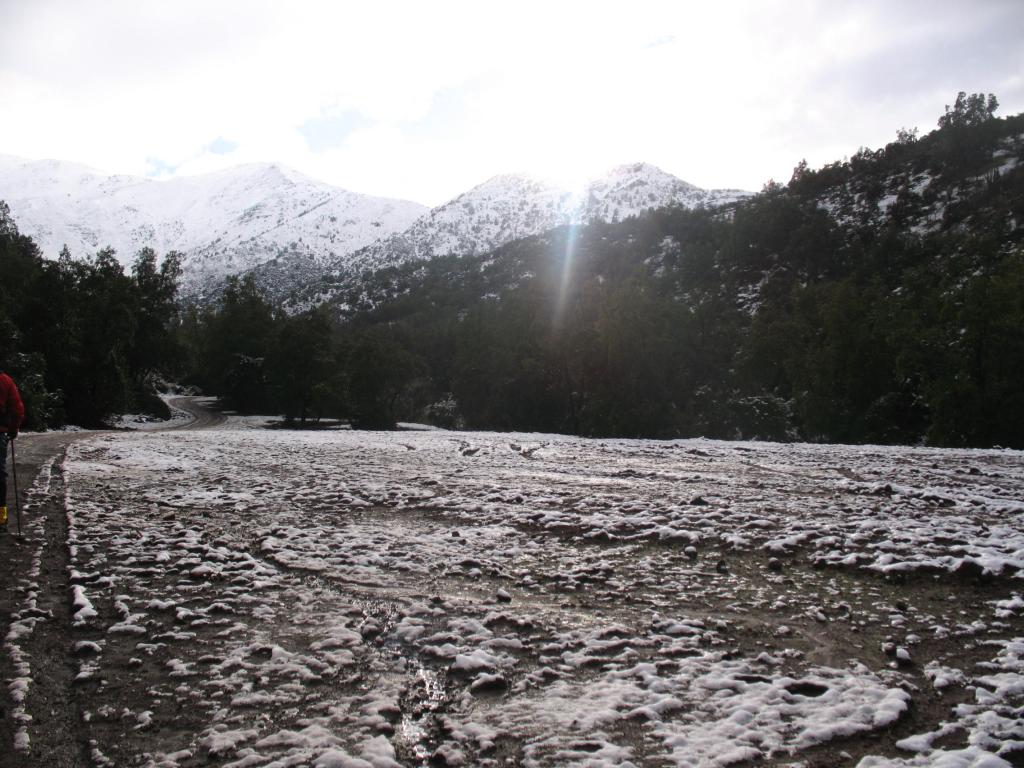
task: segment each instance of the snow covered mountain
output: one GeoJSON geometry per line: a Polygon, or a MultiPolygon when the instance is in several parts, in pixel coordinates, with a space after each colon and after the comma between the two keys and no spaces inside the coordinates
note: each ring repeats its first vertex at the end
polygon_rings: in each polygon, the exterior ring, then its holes
{"type": "Polygon", "coordinates": [[[587,185],[578,216],[582,222],[605,221],[616,221],[649,209],[677,205],[687,208],[714,207],[749,197],[752,193],[735,189],[704,190],[646,163],[636,163],[616,167],[603,177],[592,181],[587,185]]]}
{"type": "Polygon", "coordinates": [[[487,252],[513,240],[537,234],[563,224],[617,221],[653,208],[677,205],[689,208],[723,205],[746,197],[752,193],[734,189],[703,190],[645,162],[618,167],[574,192],[520,175],[498,175],[423,215],[404,231],[381,239],[355,253],[336,260],[331,271],[336,275],[354,274],[416,259],[423,260],[451,254],[473,255],[487,252]]]}
{"type": "Polygon", "coordinates": [[[553,228],[568,221],[573,203],[571,193],[526,177],[514,175],[498,175],[421,216],[407,230],[379,240],[335,265],[339,271],[360,271],[412,260],[423,260],[447,254],[473,255],[489,251],[507,242],[553,228]]]}
{"type": "Polygon", "coordinates": [[[51,160],[31,161],[0,155],[0,199],[6,200],[20,231],[34,239],[47,257],[53,258],[66,243],[74,256],[86,256],[109,244],[123,262],[129,263],[140,248],[151,245],[161,255],[173,249],[183,253],[186,282],[196,285],[249,269],[280,256],[299,257],[305,262],[324,263],[338,259],[384,236],[404,230],[428,208],[413,202],[366,196],[328,185],[276,164],[250,164],[204,175],[157,181],[140,177],[107,175],[84,166],[51,160]]]}
{"type": "Polygon", "coordinates": [[[671,205],[714,206],[738,200],[750,194],[739,190],[702,190],[646,163],[621,166],[574,192],[519,175],[498,175],[433,210],[413,202],[366,196],[332,186],[276,164],[251,164],[203,175],[159,181],[126,175],[108,175],[81,165],[51,160],[31,161],[0,154],[0,199],[7,201],[20,231],[34,239],[46,257],[55,258],[65,243],[76,258],[89,255],[111,245],[126,265],[142,247],[151,246],[161,255],[173,250],[182,252],[186,293],[213,295],[224,276],[255,270],[263,286],[277,298],[301,290],[327,273],[350,280],[367,270],[449,254],[472,255],[487,252],[511,241],[569,223],[612,222],[649,209],[671,205]]]}

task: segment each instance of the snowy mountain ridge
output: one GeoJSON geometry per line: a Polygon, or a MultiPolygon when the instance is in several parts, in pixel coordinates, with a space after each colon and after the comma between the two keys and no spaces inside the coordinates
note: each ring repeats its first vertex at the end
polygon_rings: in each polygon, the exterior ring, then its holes
{"type": "Polygon", "coordinates": [[[690,208],[724,205],[748,197],[751,193],[735,189],[704,190],[646,163],[635,163],[617,167],[575,192],[522,175],[508,174],[496,176],[423,215],[406,230],[381,239],[333,265],[333,274],[351,274],[399,264],[412,260],[423,260],[446,255],[473,255],[485,253],[519,238],[535,235],[561,225],[579,223],[614,222],[651,209],[675,205],[690,208]]]}
{"type": "Polygon", "coordinates": [[[44,255],[53,259],[66,243],[74,257],[84,257],[110,245],[126,265],[142,247],[153,247],[161,256],[172,250],[182,252],[186,293],[212,293],[225,276],[255,270],[268,292],[279,297],[304,287],[326,273],[351,279],[367,270],[451,254],[475,255],[567,223],[611,222],[655,208],[677,204],[689,208],[730,203],[750,195],[740,190],[703,190],[644,162],[620,166],[575,192],[519,174],[498,175],[432,210],[415,202],[367,196],[332,186],[277,164],[247,164],[207,174],[162,180],[125,175],[108,175],[83,165],[52,160],[31,161],[0,154],[0,199],[7,201],[20,230],[37,242],[44,255]]]}
{"type": "Polygon", "coordinates": [[[81,165],[50,160],[30,161],[0,155],[0,198],[8,203],[21,232],[32,237],[47,257],[54,258],[65,243],[76,257],[88,255],[105,246],[113,246],[122,262],[129,263],[140,248],[150,246],[162,255],[174,249],[183,253],[186,281],[195,284],[242,272],[283,254],[300,255],[319,263],[340,257],[394,232],[403,230],[428,208],[415,202],[367,196],[323,183],[277,164],[250,164],[202,175],[160,181],[124,175],[107,175],[81,165]]]}

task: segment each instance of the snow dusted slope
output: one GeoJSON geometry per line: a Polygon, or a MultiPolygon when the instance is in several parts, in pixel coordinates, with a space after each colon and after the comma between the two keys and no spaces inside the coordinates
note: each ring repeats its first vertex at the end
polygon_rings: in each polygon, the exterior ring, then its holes
{"type": "Polygon", "coordinates": [[[568,222],[572,205],[571,193],[520,175],[501,175],[492,178],[422,216],[405,231],[380,240],[354,255],[351,260],[342,259],[334,264],[338,271],[361,271],[417,259],[422,260],[453,253],[468,255],[487,252],[507,242],[552,228],[568,222]]]}
{"type": "Polygon", "coordinates": [[[47,257],[55,257],[65,243],[75,256],[86,256],[107,245],[114,247],[122,261],[129,262],[140,248],[151,245],[161,254],[175,249],[185,254],[186,279],[215,278],[249,269],[285,253],[319,263],[338,258],[393,232],[402,231],[427,209],[418,203],[359,195],[318,181],[276,164],[252,164],[204,175],[160,181],[130,176],[109,176],[83,166],[55,161],[27,161],[0,155],[0,199],[6,200],[21,231],[36,240],[47,257]]]}
{"type": "Polygon", "coordinates": [[[453,254],[466,256],[487,252],[515,239],[538,234],[559,225],[619,220],[655,208],[678,204],[688,208],[722,205],[751,195],[741,190],[703,190],[649,164],[637,163],[617,167],[601,178],[592,181],[576,193],[520,175],[499,175],[425,214],[406,231],[384,238],[353,255],[336,260],[333,265],[334,274],[353,274],[416,259],[422,260],[453,254]]]}
{"type": "Polygon", "coordinates": [[[641,213],[646,210],[676,204],[687,208],[712,207],[733,202],[748,196],[752,193],[734,189],[704,190],[646,163],[638,163],[616,167],[602,178],[593,181],[587,186],[581,208],[578,213],[579,218],[585,222],[618,220],[641,213]]]}
{"type": "MultiPolygon", "coordinates": [[[[127,176],[108,176],[82,165],[51,160],[27,161],[8,156],[0,156],[0,198],[6,201],[21,232],[32,237],[47,257],[55,257],[65,243],[75,255],[85,255],[107,245],[114,247],[125,260],[130,259],[130,244],[138,237],[132,234],[132,228],[142,225],[146,218],[137,210],[117,201],[116,195],[127,196],[146,183],[145,179],[127,176]]],[[[160,243],[139,243],[149,244],[159,248],[160,243]]]]}

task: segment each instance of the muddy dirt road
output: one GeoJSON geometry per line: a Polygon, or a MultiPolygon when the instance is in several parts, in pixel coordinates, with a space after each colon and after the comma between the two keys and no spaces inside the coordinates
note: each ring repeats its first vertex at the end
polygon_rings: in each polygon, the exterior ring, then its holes
{"type": "Polygon", "coordinates": [[[37,471],[25,498],[31,525],[23,543],[2,542],[15,564],[5,610],[3,677],[11,693],[2,721],[2,765],[301,766],[523,766],[898,765],[1015,765],[1021,762],[1024,649],[1024,464],[1020,453],[680,441],[591,441],[556,436],[441,432],[294,432],[262,429],[258,421],[213,415],[184,400],[195,419],[189,429],[97,434],[18,448],[37,471]]]}

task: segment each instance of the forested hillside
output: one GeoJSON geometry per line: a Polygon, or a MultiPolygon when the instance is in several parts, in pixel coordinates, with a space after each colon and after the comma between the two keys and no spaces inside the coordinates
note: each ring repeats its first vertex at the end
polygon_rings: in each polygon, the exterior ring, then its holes
{"type": "Polygon", "coordinates": [[[692,436],[978,445],[1024,446],[1024,393],[1018,373],[1024,369],[1024,170],[1018,164],[1024,144],[1024,117],[994,118],[995,98],[962,95],[939,120],[940,128],[921,138],[903,129],[887,147],[813,170],[801,163],[786,186],[771,183],[754,199],[723,210],[664,210],[620,223],[557,229],[474,258],[451,258],[375,273],[334,306],[340,325],[338,370],[347,378],[348,409],[375,424],[411,417],[470,427],[562,431],[595,436],[692,436]]]}
{"type": "Polygon", "coordinates": [[[5,348],[34,400],[37,423],[52,422],[58,409],[85,424],[128,405],[154,371],[165,371],[216,394],[241,411],[283,412],[291,418],[341,417],[371,428],[411,419],[446,426],[567,432],[590,436],[707,437],[1024,447],[1024,249],[1024,115],[997,119],[995,97],[961,94],[927,136],[901,129],[891,144],[813,170],[801,162],[786,185],[771,183],[750,200],[715,209],[667,208],[612,224],[560,227],[477,256],[450,256],[372,272],[329,304],[301,314],[271,304],[252,277],[230,279],[219,307],[174,306],[175,257],[158,269],[155,254],[144,251],[127,277],[105,251],[87,262],[45,262],[5,216],[1,249],[5,348]]]}

